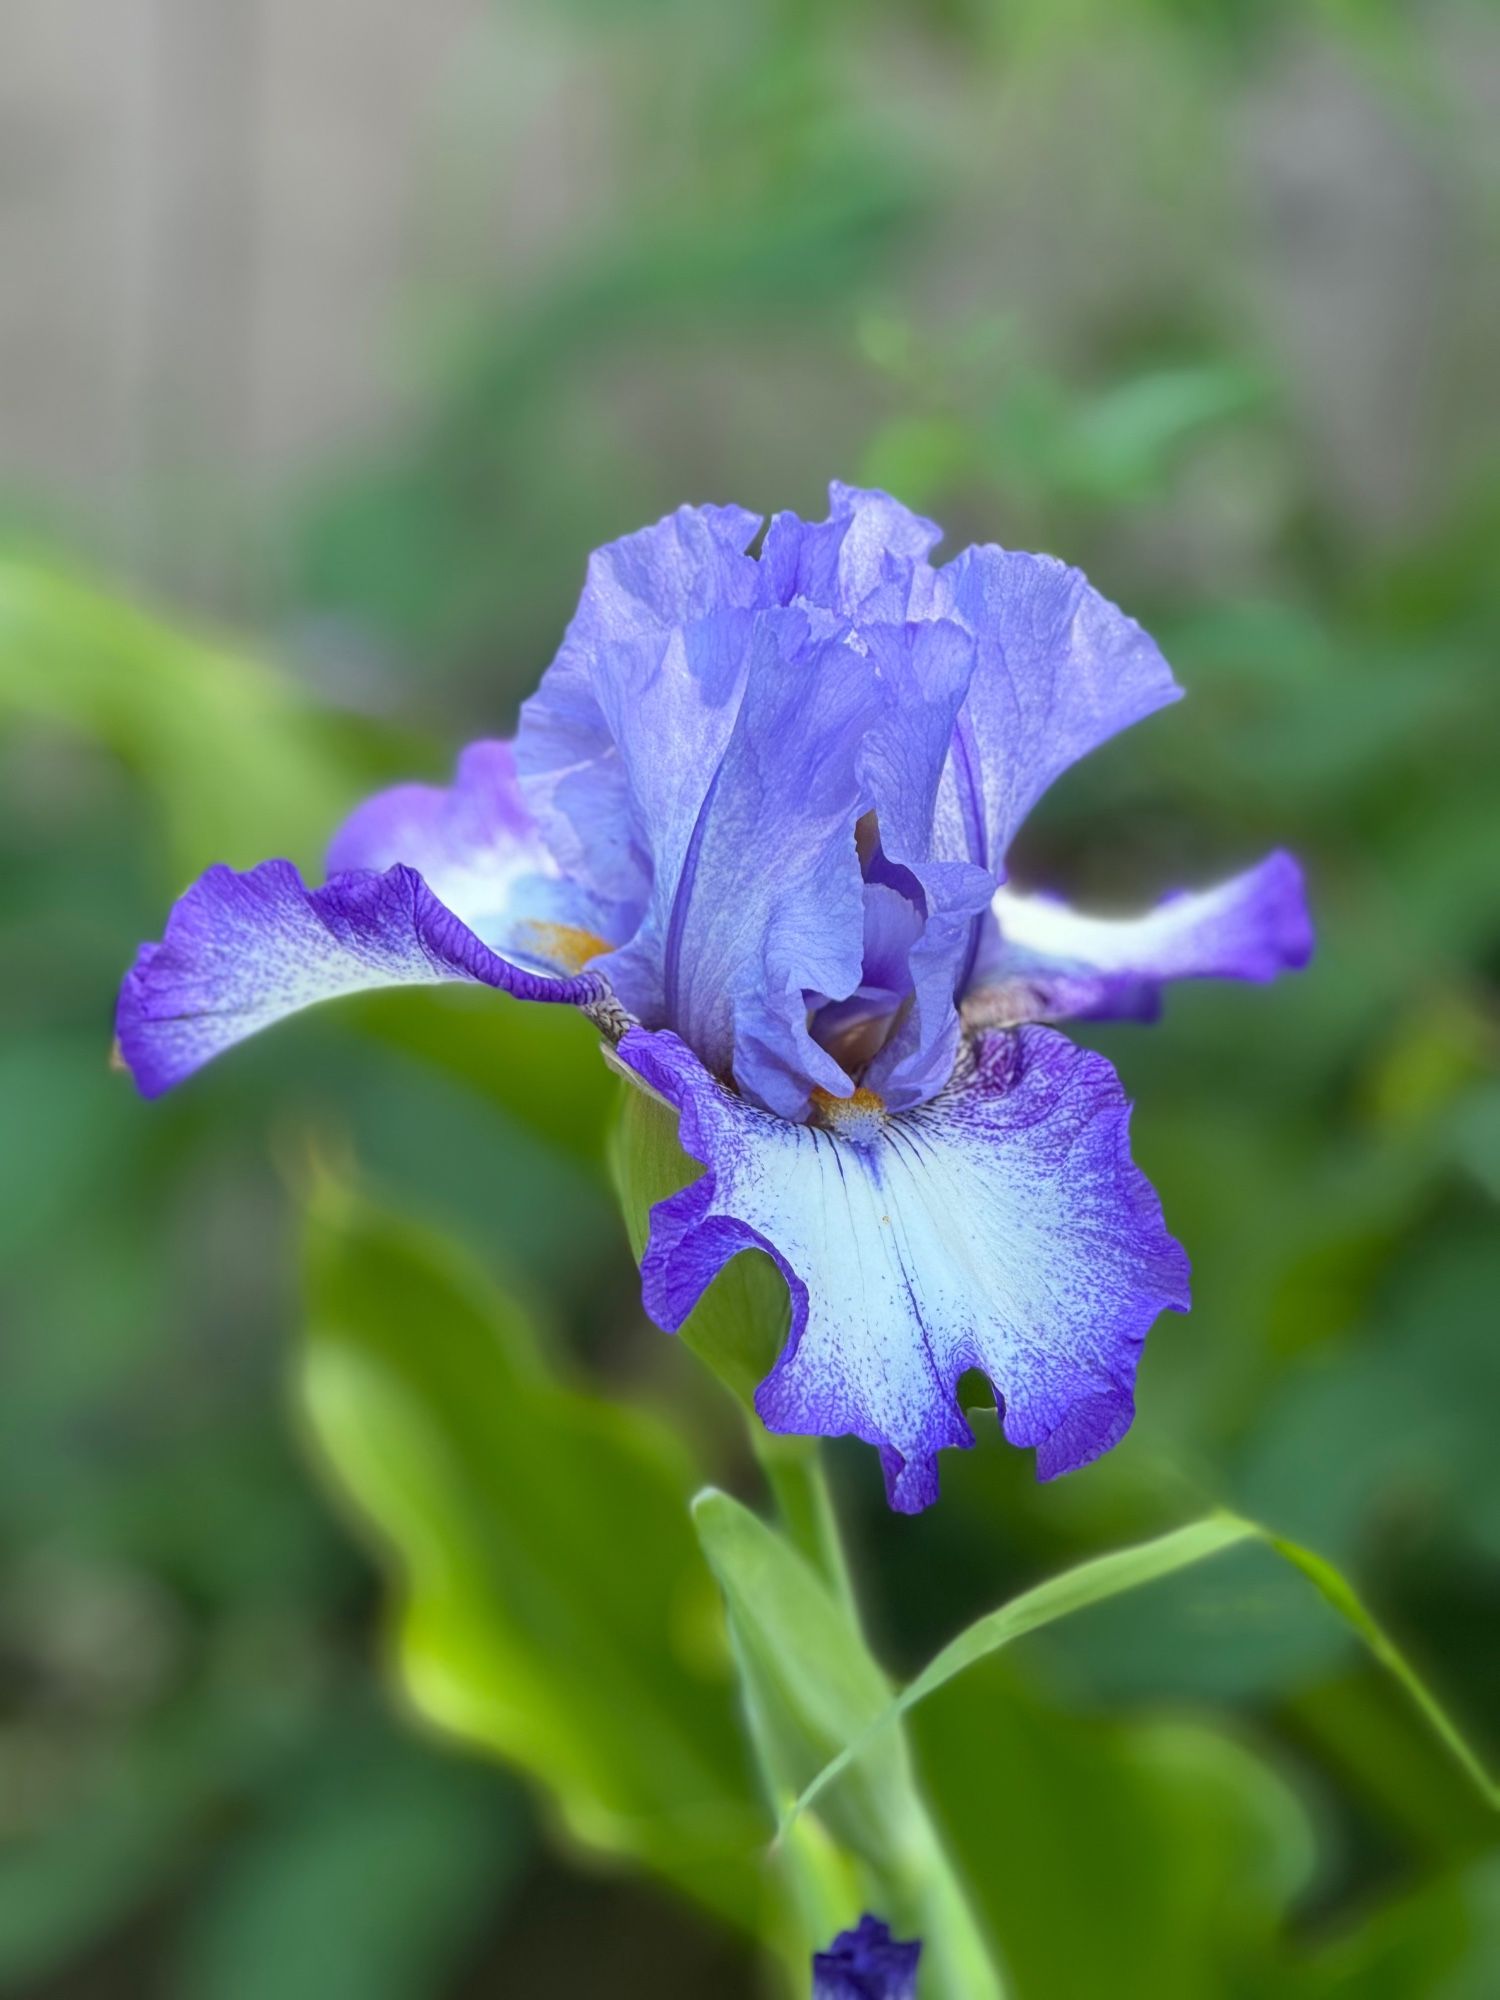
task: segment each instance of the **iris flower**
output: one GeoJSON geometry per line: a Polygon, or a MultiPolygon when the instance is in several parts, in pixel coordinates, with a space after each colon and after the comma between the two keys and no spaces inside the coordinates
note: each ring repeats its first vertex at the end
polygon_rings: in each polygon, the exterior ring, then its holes
{"type": "Polygon", "coordinates": [[[867,1913],[855,1929],[841,1933],[826,1952],[816,1953],[813,1963],[814,1982],[812,2000],[915,2000],[917,1970],[921,1952],[921,1942],[896,1942],[886,1924],[867,1913]]]}
{"type": "Polygon", "coordinates": [[[1064,1018],[1152,1017],[1167,981],[1208,976],[1264,981],[1308,959],[1311,937],[1298,865],[1282,852],[1213,889],[1171,897],[1134,921],[1092,918],[1010,882],[1006,854],[1032,805],[1078,758],[1181,693],[1154,642],[1074,570],[1048,557],[973,546],[939,568],[928,560],[941,532],[883,494],[833,485],[827,521],[777,514],[753,558],[760,520],[737,507],[687,508],[594,554],[578,610],[512,741],[465,750],[450,788],[404,785],[365,802],[333,837],[324,886],[308,887],[290,861],[208,869],[173,908],[161,943],[144,945],[121,991],[118,1043],[142,1091],[153,1097],[269,1023],[327,997],[374,987],[470,980],[524,1000],[580,1007],[600,1026],[619,1068],[678,1112],[680,1144],[704,1172],[654,1209],[641,1272],[647,1312],[675,1331],[724,1263],[746,1248],[770,1255],[791,1293],[790,1332],[756,1404],[771,1431],[855,1435],[878,1446],[892,1506],[916,1512],[937,1497],[939,1450],[974,1443],[956,1388],[966,1370],[989,1377],[1008,1441],[1033,1450],[1043,1479],[1092,1461],[1128,1429],[1143,1338],[1161,1310],[1188,1308],[1188,1262],[1128,1149],[1128,1103],[1112,1064],[1047,1025],[1064,1018]]]}

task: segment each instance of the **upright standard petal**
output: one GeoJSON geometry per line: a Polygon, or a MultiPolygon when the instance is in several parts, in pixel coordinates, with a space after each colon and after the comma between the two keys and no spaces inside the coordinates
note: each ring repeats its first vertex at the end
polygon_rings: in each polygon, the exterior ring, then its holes
{"type": "Polygon", "coordinates": [[[804,1117],[811,1088],[848,1091],[848,1078],[808,1031],[808,994],[843,1000],[861,983],[865,898],[854,834],[863,802],[857,759],[886,697],[868,658],[844,639],[816,637],[802,611],[760,613],[748,633],[750,660],[736,722],[720,761],[702,779],[702,798],[687,841],[658,871],[650,914],[637,939],[610,964],[612,981],[631,1010],[646,966],[661,967],[662,1005],[655,1019],[670,1022],[716,1074],[733,1077],[754,1100],[790,1119],[804,1117]]]}
{"type": "Polygon", "coordinates": [[[916,1979],[922,1949],[920,1941],[898,1942],[884,1922],[867,1913],[854,1929],[840,1933],[827,1951],[814,1954],[812,2000],[916,2000],[916,1979]]]}
{"type": "Polygon", "coordinates": [[[876,823],[878,849],[865,869],[870,879],[903,893],[921,913],[921,927],[907,955],[908,1002],[863,1079],[896,1111],[920,1102],[940,1089],[951,1073],[959,1044],[958,989],[967,968],[972,930],[992,898],[995,878],[985,867],[937,857],[933,850],[934,811],[956,720],[970,683],[976,653],[972,637],[951,620],[863,626],[860,635],[885,693],[884,705],[860,752],[860,774],[876,823]]]}
{"type": "Polygon", "coordinates": [[[1000,876],[1011,840],[1034,803],[1062,772],[1117,732],[1181,696],[1165,661],[1144,630],[1090,586],[1081,573],[1052,558],[986,546],[967,549],[939,573],[947,604],[975,634],[978,652],[969,696],[960,717],[940,804],[941,851],[989,865],[1000,876]]]}
{"type": "Polygon", "coordinates": [[[162,942],[144,944],[122,987],[117,1013],[119,1051],[145,1096],[158,1096],[230,1047],[278,1020],[327,998],[373,988],[458,981],[480,982],[524,999],[597,1007],[608,1002],[608,988],[596,973],[554,980],[502,960],[438,899],[415,870],[399,864],[382,874],[358,871],[335,876],[321,889],[309,889],[291,862],[272,859],[243,874],[221,865],[208,870],[174,906],[162,942]]]}
{"type": "Polygon", "coordinates": [[[723,1264],[746,1247],[767,1251],[788,1281],[792,1320],[786,1348],[756,1397],[759,1414],[772,1431],[857,1435],[880,1448],[891,1505],[911,1513],[936,1499],[938,1450],[974,1442],[955,1392],[966,1370],[981,1369],[994,1385],[1009,1442],[1034,1449],[1043,1479],[1084,1464],[1116,1442],[1131,1422],[1135,1371],[1145,1335],[1161,1309],[1187,1310],[1188,1260],[1165,1227],[1157,1197],[1128,1155],[1128,1105],[1111,1065],[1043,1027],[983,1036],[946,1091],[914,1110],[892,1115],[872,1092],[819,1101],[817,1122],[797,1126],[764,1113],[716,1082],[674,1034],[630,1030],[618,1046],[619,1061],[680,1113],[680,1143],[707,1171],[654,1210],[642,1270],[646,1308],[663,1329],[676,1330],[723,1264]]]}
{"type": "Polygon", "coordinates": [[[703,838],[703,822],[740,715],[755,647],[753,615],[742,608],[715,611],[681,629],[612,644],[599,658],[594,676],[597,696],[610,733],[635,844],[647,862],[648,884],[639,919],[611,972],[625,1004],[641,1019],[661,1026],[669,999],[666,947],[679,887],[703,838]]]}
{"type": "Polygon", "coordinates": [[[972,1025],[996,1026],[1073,1017],[1153,1019],[1159,1011],[1164,984],[1179,979],[1224,978],[1263,983],[1307,963],[1314,948],[1301,868],[1292,856],[1279,850],[1251,869],[1205,892],[1175,894],[1137,919],[1106,919],[1080,914],[1059,900],[999,890],[964,1011],[972,1025]]]}
{"type": "MultiPolygon", "coordinates": [[[[623,678],[619,649],[630,651],[630,675],[638,689],[650,682],[651,667],[663,661],[671,636],[719,612],[748,608],[763,594],[759,565],[744,553],[760,526],[759,516],[736,507],[683,507],[656,524],[600,549],[589,560],[584,590],[559,652],[523,709],[516,744],[518,769],[545,839],[566,874],[607,902],[643,908],[653,879],[650,839],[632,790],[619,713],[610,711],[609,692],[623,678]]],[[[719,685],[709,692],[671,663],[661,683],[653,685],[650,713],[638,712],[632,721],[659,768],[670,775],[675,762],[701,754],[705,704],[727,732],[734,720],[734,702],[719,685]]]]}
{"type": "Polygon", "coordinates": [[[942,529],[878,490],[864,490],[833,482],[829,490],[829,519],[810,523],[789,512],[775,515],[767,531],[761,561],[768,601],[781,604],[806,603],[846,617],[871,616],[888,623],[927,613],[932,573],[926,558],[942,537],[942,529]]]}

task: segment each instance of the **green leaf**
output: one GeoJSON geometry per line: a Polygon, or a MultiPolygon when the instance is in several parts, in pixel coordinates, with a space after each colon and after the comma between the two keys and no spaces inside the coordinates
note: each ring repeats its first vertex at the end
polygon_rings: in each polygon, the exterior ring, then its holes
{"type": "Polygon", "coordinates": [[[691,1472],[675,1442],[643,1414],[560,1385],[543,1367],[517,1308],[447,1245],[346,1195],[324,1190],[308,1218],[308,1328],[301,1369],[302,1402],[330,1473],[398,1581],[395,1664],[406,1693],[425,1719],[523,1769],[555,1804],[569,1831],[592,1847],[649,1865],[725,1916],[752,1922],[760,1894],[751,1853],[762,1837],[734,1724],[712,1601],[685,1512],[691,1472]]]}
{"type": "Polygon", "coordinates": [[[1267,1405],[1266,1420],[1241,1446],[1234,1497],[1254,1519],[1275,1515],[1300,1542],[1342,1561],[1379,1546],[1386,1529],[1396,1525],[1390,1496],[1400,1493],[1409,1535],[1413,1517],[1425,1520],[1427,1537],[1462,1561],[1469,1550],[1483,1564],[1500,1552],[1500,1493],[1493,1491],[1493,1405],[1496,1382],[1493,1302],[1500,1284],[1500,1237],[1492,1216],[1483,1212],[1432,1222],[1414,1247],[1393,1257],[1387,1245],[1382,1287],[1361,1312],[1360,1338],[1346,1349],[1317,1350],[1285,1371],[1267,1405]],[[1342,1426],[1339,1452],[1325,1449],[1330,1423],[1342,1426]],[[1398,1426],[1387,1421],[1391,1410],[1401,1412],[1398,1426]]]}
{"type": "Polygon", "coordinates": [[[1377,1661],[1399,1684],[1431,1731],[1492,1809],[1500,1810],[1500,1790],[1451,1717],[1402,1652],[1380,1626],[1343,1574],[1319,1554],[1257,1526],[1254,1532],[1310,1581],[1319,1594],[1357,1633],[1377,1661]]]}
{"type": "Polygon", "coordinates": [[[1153,491],[1163,482],[1174,457],[1188,441],[1254,409],[1264,396],[1262,384],[1246,369],[1228,363],[1161,369],[1122,381],[1084,404],[1069,427],[1063,465],[1075,491],[1115,502],[1153,491]]]}
{"type": "MultiPolygon", "coordinates": [[[[785,1281],[768,1256],[750,1250],[732,1259],[710,1284],[677,1336],[702,1361],[744,1406],[752,1448],[776,1498],[779,1515],[796,1543],[837,1591],[849,1596],[842,1550],[818,1464],[818,1440],[768,1433],[754,1410],[755,1391],[770,1372],[788,1333],[790,1306],[785,1281]]],[[[679,1147],[677,1113],[632,1080],[623,1083],[610,1138],[610,1164],[632,1251],[639,1263],[648,1239],[651,1208],[695,1179],[703,1169],[679,1147]]]]}
{"type": "Polygon", "coordinates": [[[528,1818],[514,1793],[483,1770],[442,1755],[386,1722],[379,1728],[345,1713],[319,1736],[220,1859],[187,1912],[173,1955],[172,1992],[190,2000],[377,2000],[426,2000],[450,1980],[475,1940],[516,1893],[530,1856],[528,1818]]]}
{"type": "Polygon", "coordinates": [[[268,840],[282,853],[311,862],[339,816],[369,784],[378,760],[355,746],[355,726],[320,713],[292,683],[219,643],[187,635],[56,570],[12,559],[0,561],[0,721],[17,716],[48,723],[110,748],[140,775],[167,824],[173,864],[184,877],[219,859],[243,867],[263,858],[268,840]]]}
{"type": "Polygon", "coordinates": [[[1239,1732],[1168,1712],[1129,1717],[1079,1711],[1022,1671],[1017,1655],[1001,1653],[982,1661],[908,1719],[917,1760],[944,1832],[978,1897],[1022,2000],[1108,1995],[1110,2000],[1203,2000],[1204,1995],[1276,1994],[1286,1913],[1313,1878],[1318,1854],[1313,1829],[1295,1786],[1239,1732]]]}
{"type": "Polygon", "coordinates": [[[1276,2000],[1390,2000],[1491,2000],[1500,1966],[1500,1857],[1490,1856],[1470,1867],[1426,1882],[1406,1897],[1383,1900],[1361,1924],[1325,1943],[1278,1984],[1276,2000]]]}
{"type": "Polygon", "coordinates": [[[65,1231],[89,1200],[110,1189],[112,1175],[129,1170],[132,1146],[140,1143],[130,1121],[133,1108],[124,1093],[108,1089],[101,1050],[76,1034],[41,1033],[10,1038],[0,1053],[0,1100],[6,1104],[10,1141],[0,1156],[0,1257],[8,1260],[25,1245],[65,1231]]]}
{"type": "Polygon", "coordinates": [[[492,992],[457,987],[394,990],[358,996],[342,1010],[341,1020],[450,1077],[463,1091],[489,1100],[588,1169],[607,1197],[605,1153],[616,1088],[601,1056],[598,1030],[572,1008],[511,1003],[492,992]]]}
{"type": "MultiPolygon", "coordinates": [[[[890,1685],[848,1616],[810,1566],[764,1521],[727,1494],[709,1489],[693,1502],[693,1516],[703,1550],[725,1596],[747,1697],[755,1710],[755,1731],[768,1779],[777,1791],[796,1788],[796,1773],[819,1760],[826,1748],[877,1722],[890,1700],[890,1685]]],[[[900,1833],[910,1808],[911,1771],[900,1736],[884,1736],[842,1797],[830,1802],[826,1818],[835,1835],[876,1862],[893,1832],[900,1833]]]]}
{"type": "Polygon", "coordinates": [[[1500,1792],[1441,1705],[1336,1568],[1317,1555],[1255,1523],[1220,1512],[1148,1542],[1088,1561],[1040,1584],[971,1624],[932,1659],[928,1666],[805,1785],[782,1819],[782,1837],[833,1781],[861,1759],[903,1715],[976,1662],[1059,1619],[1176,1572],[1245,1542],[1262,1541],[1301,1571],[1334,1609],[1352,1625],[1383,1666],[1397,1678],[1433,1731],[1489,1803],[1500,1810],[1500,1792]]]}
{"type": "MultiPolygon", "coordinates": [[[[209,1783],[194,1780],[169,1753],[153,1756],[154,1743],[143,1740],[129,1746],[118,1770],[76,1790],[69,1816],[42,1829],[28,1828],[26,1841],[12,1843],[0,1881],[0,1979],[8,1991],[34,1990],[47,1976],[105,1936],[178,1867],[193,1838],[193,1821],[209,1783]]],[[[22,1767],[15,1739],[6,1743],[7,1759],[17,1771],[22,1767]]]]}
{"type": "MultiPolygon", "coordinates": [[[[833,1749],[853,1736],[873,1735],[890,1702],[889,1682],[869,1652],[849,1610],[803,1557],[754,1514],[728,1495],[710,1489],[693,1502],[693,1516],[703,1549],[724,1594],[749,1725],[773,1807],[783,1806],[833,1749]]],[[[998,2000],[1002,1990],[987,1946],[917,1788],[903,1737],[895,1731],[881,1734],[869,1757],[823,1814],[828,1835],[853,1867],[847,1876],[821,1866],[824,1850],[780,1846],[794,1874],[810,1945],[869,1906],[927,1940],[926,1981],[932,2000],[998,2000]]]]}

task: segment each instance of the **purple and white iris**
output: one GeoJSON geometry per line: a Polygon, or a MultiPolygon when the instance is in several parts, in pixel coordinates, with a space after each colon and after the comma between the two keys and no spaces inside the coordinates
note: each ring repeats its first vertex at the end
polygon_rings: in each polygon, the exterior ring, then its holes
{"type": "Polygon", "coordinates": [[[940,568],[927,560],[940,532],[884,495],[834,485],[826,522],[776,515],[753,559],[758,517],[735,508],[688,508],[595,554],[577,613],[512,742],[471,746],[450,788],[406,785],[368,800],[333,838],[325,886],[309,889],[289,861],[209,870],[176,904],[161,943],[143,946],[119,1000],[119,1046],[142,1091],[154,1097],[257,1029],[318,1000],[366,988],[463,980],[586,1010],[613,1044],[616,1063],[679,1112],[681,1144],[705,1172],[653,1211],[642,1276],[647,1311],[675,1331],[724,1262],[747,1247],[770,1254],[791,1291],[790,1336],[756,1403],[773,1431],[857,1435],[879,1447],[892,1505],[913,1512],[936,1498],[938,1450],[974,1442],[955,1389],[970,1368],[990,1378],[1010,1442],[1035,1449],[1042,1478],[1085,1464],[1128,1428],[1141,1343],[1160,1310],[1188,1308],[1188,1263],[1128,1151],[1128,1105],[1112,1065],[1042,1024],[1071,1017],[1150,1017],[1168,980],[1209,975],[1262,981],[1307,961],[1312,941],[1298,864],[1279,853],[1216,889],[1170,898],[1139,920],[1094,919],[1006,883],[1006,852],[1032,804],[1076,759],[1181,693],[1153,642],[1076,571],[1048,557],[975,546],[940,568]]]}
{"type": "Polygon", "coordinates": [[[885,1923],[866,1913],[854,1929],[840,1933],[828,1950],[814,1955],[812,2000],[915,2000],[917,1971],[921,1953],[921,1942],[897,1942],[885,1923]]]}

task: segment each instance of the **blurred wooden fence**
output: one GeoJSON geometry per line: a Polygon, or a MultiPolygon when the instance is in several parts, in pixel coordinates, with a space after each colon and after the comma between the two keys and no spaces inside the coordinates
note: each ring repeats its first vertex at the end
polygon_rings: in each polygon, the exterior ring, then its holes
{"type": "MultiPolygon", "coordinates": [[[[247,501],[370,423],[390,396],[389,312],[414,259],[412,182],[423,126],[486,6],[479,0],[0,0],[0,508],[20,494],[125,566],[157,569],[175,524],[191,543],[199,504],[222,505],[226,487],[247,501]]],[[[167,562],[176,579],[216,597],[216,578],[167,562]]],[[[224,536],[201,537],[203,560],[223,560],[224,536]]]]}

